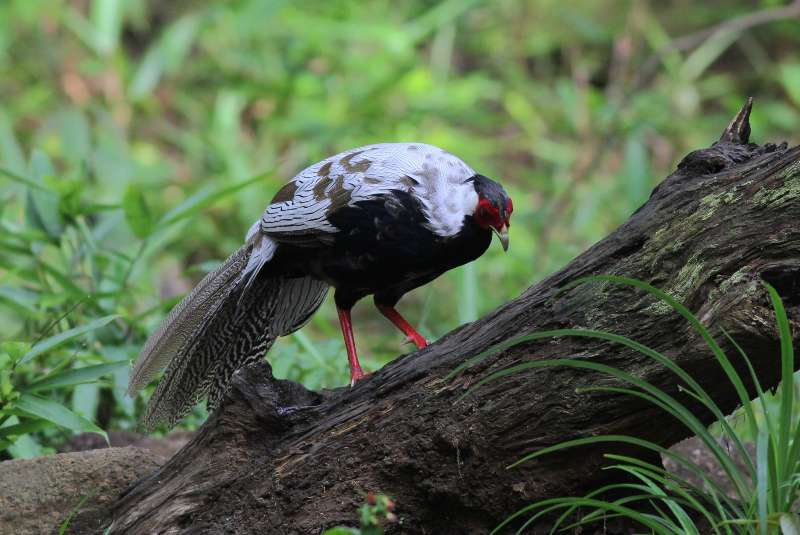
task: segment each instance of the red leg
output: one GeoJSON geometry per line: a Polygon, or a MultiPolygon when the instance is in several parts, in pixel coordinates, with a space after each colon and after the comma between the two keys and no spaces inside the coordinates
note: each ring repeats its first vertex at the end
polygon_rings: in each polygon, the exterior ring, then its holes
{"type": "Polygon", "coordinates": [[[395,308],[375,303],[378,310],[409,338],[417,347],[419,350],[427,346],[427,342],[424,337],[415,330],[402,316],[395,308]]]}
{"type": "Polygon", "coordinates": [[[350,309],[344,309],[337,307],[337,310],[347,352],[350,369],[351,381],[351,387],[358,381],[365,377],[360,365],[357,355],[352,328],[350,309]]]}

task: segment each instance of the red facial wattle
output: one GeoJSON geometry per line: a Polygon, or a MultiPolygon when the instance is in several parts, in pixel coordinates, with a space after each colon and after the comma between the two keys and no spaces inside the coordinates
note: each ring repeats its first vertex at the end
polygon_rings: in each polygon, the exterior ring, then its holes
{"type": "Polygon", "coordinates": [[[481,198],[475,211],[474,216],[476,223],[483,228],[488,228],[493,227],[498,228],[501,226],[502,222],[500,218],[499,211],[495,205],[485,198],[481,198]]]}
{"type": "Polygon", "coordinates": [[[505,219],[501,218],[500,211],[497,206],[487,199],[480,198],[473,216],[476,222],[480,227],[490,229],[496,234],[500,240],[504,250],[508,249],[508,227],[510,224],[510,216],[513,209],[513,205],[509,197],[507,202],[505,219]]]}

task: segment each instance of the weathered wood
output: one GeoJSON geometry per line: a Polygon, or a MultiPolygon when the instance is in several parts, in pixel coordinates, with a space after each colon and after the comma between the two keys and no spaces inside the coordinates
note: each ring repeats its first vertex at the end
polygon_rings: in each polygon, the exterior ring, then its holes
{"type": "MultiPolygon", "coordinates": [[[[610,343],[584,338],[566,338],[522,344],[503,352],[449,381],[446,375],[470,357],[517,334],[556,328],[594,328],[619,333],[658,349],[690,371],[725,411],[737,407],[737,397],[704,343],[675,312],[637,289],[608,283],[593,283],[563,291],[565,284],[589,274],[614,274],[641,279],[665,290],[689,306],[717,334],[722,326],[747,350],[763,384],[774,385],[778,376],[778,345],[774,319],[760,280],[770,281],[782,295],[794,323],[800,303],[800,147],[748,144],[750,101],[712,147],[690,153],[625,224],[559,271],[477,322],[461,327],[425,349],[399,358],[354,387],[316,393],[289,382],[274,380],[267,364],[240,371],[226,404],[206,422],[193,440],[156,473],[138,483],[115,505],[113,533],[315,533],[338,523],[353,523],[365,490],[381,491],[395,497],[402,533],[483,533],[517,508],[538,499],[580,493],[608,481],[615,474],[598,469],[611,445],[549,456],[510,471],[505,468],[522,454],[578,436],[609,433],[634,435],[668,446],[688,435],[674,419],[642,401],[624,395],[575,393],[580,387],[614,382],[607,377],[568,368],[548,368],[494,382],[458,402],[467,388],[489,372],[532,359],[579,357],[617,366],[680,397],[675,377],[640,354],[610,343]]],[[[705,422],[712,417],[698,410],[705,422]]]]}

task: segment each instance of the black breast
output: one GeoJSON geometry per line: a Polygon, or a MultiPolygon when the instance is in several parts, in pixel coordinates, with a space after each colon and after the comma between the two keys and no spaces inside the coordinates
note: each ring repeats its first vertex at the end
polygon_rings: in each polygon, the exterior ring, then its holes
{"type": "Polygon", "coordinates": [[[491,231],[479,228],[467,215],[461,233],[445,238],[437,235],[425,227],[426,220],[418,201],[408,193],[399,191],[383,197],[360,202],[339,209],[328,217],[329,221],[340,230],[336,233],[332,244],[319,249],[302,251],[302,270],[329,283],[336,288],[336,300],[340,307],[348,307],[364,296],[374,293],[379,304],[393,305],[407,292],[432,280],[448,270],[473,260],[481,255],[488,247],[491,240],[491,231]]]}

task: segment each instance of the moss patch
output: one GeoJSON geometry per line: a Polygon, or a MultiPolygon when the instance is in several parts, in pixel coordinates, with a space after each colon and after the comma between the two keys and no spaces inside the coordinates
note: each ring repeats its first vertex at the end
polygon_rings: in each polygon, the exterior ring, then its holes
{"type": "Polygon", "coordinates": [[[701,221],[705,221],[711,218],[720,206],[728,205],[737,202],[743,197],[737,188],[732,190],[708,195],[704,197],[700,200],[700,205],[697,213],[691,219],[697,219],[701,221]]]}
{"type": "Polygon", "coordinates": [[[772,206],[784,204],[794,201],[800,197],[800,162],[796,162],[785,170],[782,174],[784,181],[782,185],[778,187],[770,189],[763,188],[756,193],[752,198],[752,202],[757,206],[772,206]]]}
{"type": "MultiPolygon", "coordinates": [[[[691,291],[698,286],[704,274],[705,263],[701,261],[697,261],[693,255],[681,269],[676,276],[673,284],[670,287],[662,289],[667,293],[681,303],[685,303],[691,291]]],[[[656,315],[662,315],[670,313],[673,310],[671,306],[662,301],[658,301],[645,309],[646,312],[656,315]]]]}

